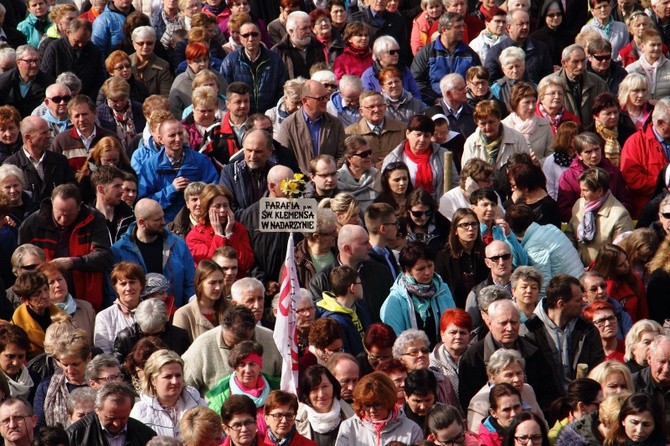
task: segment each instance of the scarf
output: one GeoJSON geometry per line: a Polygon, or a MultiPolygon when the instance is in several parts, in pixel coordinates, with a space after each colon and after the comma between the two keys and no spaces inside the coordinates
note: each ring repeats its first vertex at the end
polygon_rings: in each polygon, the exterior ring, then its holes
{"type": "Polygon", "coordinates": [[[312,430],[318,433],[323,434],[329,433],[338,427],[342,420],[340,413],[341,407],[339,399],[340,398],[334,397],[331,409],[328,413],[317,413],[312,407],[307,404],[304,405],[307,415],[308,421],[312,430]]]}
{"type": "Polygon", "coordinates": [[[213,6],[205,2],[202,7],[203,9],[208,11],[216,16],[217,16],[223,12],[227,7],[226,1],[222,1],[220,5],[216,6],[213,6]]]}
{"type": "Polygon", "coordinates": [[[433,280],[428,284],[420,284],[411,276],[407,274],[402,274],[400,280],[400,285],[406,289],[412,300],[416,311],[418,312],[424,323],[427,319],[430,308],[431,301],[437,292],[437,288],[433,280]]]}
{"type": "Polygon", "coordinates": [[[430,157],[433,151],[429,150],[422,154],[415,154],[410,148],[409,141],[406,140],[404,146],[404,152],[407,157],[418,166],[415,178],[414,187],[417,188],[422,187],[431,194],[433,191],[433,173],[430,164],[430,157]]]}
{"type": "Polygon", "coordinates": [[[570,157],[565,151],[561,150],[554,152],[554,163],[561,167],[568,168],[572,162],[574,158],[570,157]]]}
{"type": "Polygon", "coordinates": [[[133,314],[134,314],[135,309],[131,309],[127,306],[121,302],[119,298],[118,298],[112,303],[116,305],[117,305],[124,316],[134,318],[133,314]]]}
{"type": "Polygon", "coordinates": [[[657,70],[660,65],[665,61],[665,56],[661,54],[660,58],[652,64],[648,62],[644,54],[642,54],[638,60],[639,64],[643,71],[649,82],[649,89],[650,97],[654,98],[653,97],[656,87],[656,80],[657,70]]]}
{"type": "Polygon", "coordinates": [[[51,22],[46,18],[37,18],[36,16],[36,20],[33,26],[39,33],[41,37],[45,32],[47,28],[51,25],[51,22]]]}
{"type": "Polygon", "coordinates": [[[58,129],[58,133],[61,133],[68,129],[71,123],[69,117],[67,117],[63,120],[59,120],[58,118],[53,116],[51,110],[48,110],[42,117],[49,123],[54,125],[52,126],[58,129]]]}
{"type": "Polygon", "coordinates": [[[555,131],[561,122],[562,120],[562,116],[564,109],[565,111],[565,107],[564,107],[557,113],[555,117],[550,116],[542,104],[543,103],[539,103],[538,108],[542,116],[543,117],[549,120],[551,124],[555,131]]]}
{"type": "Polygon", "coordinates": [[[484,134],[480,132],[480,140],[485,149],[487,156],[487,162],[495,166],[497,163],[497,159],[502,141],[503,137],[504,130],[504,126],[500,124],[500,133],[498,137],[494,140],[490,142],[484,134]]]}
{"type": "Polygon", "coordinates": [[[251,398],[257,408],[263,407],[270,392],[270,386],[266,379],[261,374],[259,377],[259,381],[261,381],[261,386],[255,389],[249,389],[239,382],[234,373],[229,382],[231,395],[245,395],[251,398]],[[254,391],[254,393],[250,393],[250,391],[254,391]]]}
{"type": "Polygon", "coordinates": [[[137,134],[133,120],[132,105],[129,100],[127,111],[120,113],[110,108],[116,124],[116,133],[125,147],[129,147],[136,134],[137,134]]]}
{"type": "Polygon", "coordinates": [[[615,166],[619,167],[620,163],[621,147],[618,140],[618,130],[616,127],[613,129],[608,129],[598,122],[596,120],[595,125],[596,132],[605,140],[604,154],[615,166]]]}
{"type": "Polygon", "coordinates": [[[382,91],[382,95],[386,103],[391,106],[397,109],[399,107],[405,103],[409,98],[410,93],[403,89],[401,95],[396,99],[391,98],[389,95],[382,91]]]}
{"type": "Polygon", "coordinates": [[[293,437],[297,434],[297,430],[294,424],[291,430],[284,438],[280,440],[276,438],[275,434],[269,429],[267,431],[267,437],[273,445],[280,446],[289,445],[292,441],[293,437]]]}
{"type": "Polygon", "coordinates": [[[381,433],[385,426],[399,417],[399,411],[397,407],[394,407],[391,411],[389,417],[384,420],[376,421],[372,420],[365,415],[364,415],[362,419],[372,424],[373,428],[375,429],[377,440],[377,444],[380,444],[381,437],[381,433]]]}
{"type": "Polygon", "coordinates": [[[603,204],[609,197],[612,192],[608,190],[601,198],[593,202],[586,202],[584,210],[584,214],[578,226],[578,242],[585,244],[591,242],[595,236],[596,226],[596,214],[603,204]]]}
{"type": "Polygon", "coordinates": [[[603,25],[597,20],[595,18],[591,20],[591,24],[592,24],[605,35],[608,40],[612,39],[611,38],[611,28],[614,21],[613,20],[611,16],[610,16],[607,24],[603,25]]]}
{"type": "Polygon", "coordinates": [[[21,368],[18,376],[15,380],[5,374],[10,388],[10,395],[13,397],[18,397],[23,398],[27,400],[34,383],[26,366],[21,366],[21,368]]]}
{"type": "Polygon", "coordinates": [[[69,396],[69,392],[66,385],[66,378],[62,370],[58,369],[52,377],[47,390],[44,402],[44,413],[47,425],[53,426],[59,423],[63,426],[67,426],[69,419],[66,406],[67,401],[69,396]]]}
{"type": "Polygon", "coordinates": [[[526,120],[521,119],[514,111],[510,116],[515,129],[517,130],[525,136],[527,142],[529,142],[530,136],[536,131],[537,127],[538,117],[533,113],[530,118],[526,120]]]}
{"type": "Polygon", "coordinates": [[[77,308],[76,302],[69,292],[64,302],[60,303],[56,303],[55,306],[67,313],[67,314],[72,315],[74,314],[77,308]]]}

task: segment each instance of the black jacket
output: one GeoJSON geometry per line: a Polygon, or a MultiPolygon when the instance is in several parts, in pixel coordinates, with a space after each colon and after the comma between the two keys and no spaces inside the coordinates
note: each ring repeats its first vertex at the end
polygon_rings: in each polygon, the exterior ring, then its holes
{"type": "MultiPolygon", "coordinates": [[[[130,327],[125,328],[119,332],[115,340],[113,353],[122,365],[126,357],[132,350],[136,343],[142,338],[148,336],[143,333],[136,322],[130,327]]],[[[187,350],[191,343],[189,335],[187,331],[168,322],[160,333],[153,335],[164,341],[168,348],[181,356],[187,350]]]]}
{"type": "MultiPolygon", "coordinates": [[[[531,37],[520,47],[526,52],[526,58],[525,73],[529,81],[533,83],[538,84],[542,78],[553,73],[553,64],[547,46],[542,42],[531,37]]],[[[491,83],[503,77],[502,69],[499,60],[500,53],[506,48],[517,44],[508,36],[500,38],[500,42],[491,48],[487,57],[485,65],[489,72],[489,79],[491,83]]]]}
{"type": "Polygon", "coordinates": [[[81,94],[85,94],[95,101],[98,95],[99,90],[105,79],[105,72],[102,51],[91,42],[84,46],[79,55],[69,43],[67,38],[63,37],[50,44],[46,50],[42,62],[42,69],[47,73],[55,77],[61,73],[67,71],[73,72],[82,82],[81,94]]]}
{"type": "MultiPolygon", "coordinates": [[[[599,76],[607,84],[609,92],[616,96],[617,96],[620,84],[627,75],[627,71],[622,67],[620,62],[612,60],[608,69],[604,74],[605,75],[595,72],[591,67],[590,62],[587,62],[587,70],[599,76]]],[[[622,115],[620,112],[620,119],[622,115]]],[[[621,143],[622,147],[623,143],[621,143]]]]}
{"type": "MultiPolygon", "coordinates": [[[[70,446],[76,446],[84,445],[89,446],[108,446],[97,414],[94,412],[76,422],[67,429],[67,434],[70,440],[70,446]]],[[[151,429],[141,422],[132,418],[128,418],[125,445],[126,446],[145,446],[150,439],[156,436],[156,432],[151,429]]]]}
{"type": "Polygon", "coordinates": [[[19,82],[20,80],[18,68],[14,68],[4,73],[0,74],[0,95],[3,105],[11,105],[17,108],[22,117],[30,116],[33,110],[43,103],[45,96],[45,92],[47,87],[55,82],[55,78],[43,71],[39,72],[33,81],[25,97],[21,95],[19,82]]]}
{"type": "Polygon", "coordinates": [[[10,47],[15,49],[21,45],[25,45],[27,42],[25,35],[16,29],[8,26],[7,27],[6,23],[2,26],[2,30],[4,31],[7,38],[6,42],[10,47]]]}
{"type": "Polygon", "coordinates": [[[5,161],[5,163],[14,165],[20,168],[24,175],[26,187],[25,191],[29,192],[34,203],[39,203],[45,198],[49,198],[54,188],[59,185],[67,183],[75,183],[75,178],[74,173],[70,167],[65,156],[48,150],[44,152],[43,168],[44,172],[44,180],[40,177],[35,168],[22,149],[19,149],[16,153],[8,157],[5,161]]]}
{"type": "MultiPolygon", "coordinates": [[[[663,410],[664,415],[663,417],[666,421],[666,425],[667,427],[667,420],[670,419],[670,387],[662,387],[655,383],[651,376],[651,371],[650,367],[646,367],[641,370],[633,374],[632,378],[635,392],[643,392],[655,398],[658,402],[663,410]]],[[[666,427],[665,443],[670,443],[670,433],[666,427]]]]}
{"type": "Polygon", "coordinates": [[[394,38],[400,46],[400,60],[405,64],[411,63],[411,55],[407,46],[408,40],[407,28],[404,18],[398,13],[393,13],[383,12],[383,25],[378,25],[373,18],[370,7],[366,7],[350,15],[347,21],[350,23],[357,21],[365,23],[370,29],[370,45],[372,46],[377,38],[384,35],[388,35],[394,38]]]}
{"type": "Polygon", "coordinates": [[[303,57],[302,52],[296,48],[291,43],[288,34],[279,43],[271,49],[279,54],[287,70],[288,78],[291,79],[301,76],[307,79],[310,79],[309,69],[316,63],[325,61],[324,47],[313,35],[307,48],[305,57],[303,57]]]}

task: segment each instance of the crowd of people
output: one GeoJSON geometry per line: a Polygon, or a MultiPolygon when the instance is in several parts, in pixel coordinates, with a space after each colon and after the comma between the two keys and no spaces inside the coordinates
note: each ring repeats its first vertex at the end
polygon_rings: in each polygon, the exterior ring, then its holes
{"type": "Polygon", "coordinates": [[[5,445],[180,446],[662,446],[670,443],[670,305],[666,302],[670,271],[670,0],[109,0],[0,0],[0,438],[5,445]],[[298,377],[295,393],[282,384],[283,357],[275,342],[280,290],[288,266],[298,279],[294,306],[298,377]],[[316,199],[315,231],[298,234],[262,231],[261,199],[291,199],[297,196],[316,199]],[[290,240],[294,240],[292,264],[285,263],[290,240]]]}

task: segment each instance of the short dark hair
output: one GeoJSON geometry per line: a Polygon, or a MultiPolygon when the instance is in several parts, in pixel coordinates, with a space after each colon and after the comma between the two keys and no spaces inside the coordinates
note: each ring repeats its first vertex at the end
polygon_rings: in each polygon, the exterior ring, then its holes
{"type": "Polygon", "coordinates": [[[526,204],[515,204],[510,206],[505,215],[505,219],[514,233],[520,236],[525,233],[527,229],[532,223],[537,221],[537,217],[531,207],[526,204]]]}
{"type": "Polygon", "coordinates": [[[223,315],[221,323],[222,326],[227,329],[232,329],[235,327],[241,327],[249,329],[253,329],[255,327],[256,323],[255,317],[250,309],[241,305],[234,305],[227,309],[223,315]]]}
{"type": "Polygon", "coordinates": [[[42,288],[48,286],[48,280],[45,274],[40,271],[34,270],[30,270],[24,272],[18,276],[11,290],[21,299],[27,300],[42,288]]]}
{"type": "Polygon", "coordinates": [[[546,189],[546,178],[541,168],[533,163],[520,162],[509,166],[507,170],[508,178],[514,180],[516,187],[521,190],[526,189],[529,191],[533,191],[539,189],[546,189]]]}
{"type": "Polygon", "coordinates": [[[407,131],[418,131],[433,134],[435,130],[435,125],[434,121],[430,118],[424,115],[413,115],[408,122],[407,131]]]}
{"type": "Polygon", "coordinates": [[[499,383],[492,387],[489,393],[489,401],[490,407],[494,410],[498,408],[497,403],[498,399],[504,396],[511,396],[516,395],[520,401],[522,400],[521,395],[518,389],[507,383],[499,383]]]}
{"type": "Polygon", "coordinates": [[[104,165],[98,167],[91,175],[91,184],[95,190],[99,185],[106,185],[111,183],[115,179],[119,179],[124,180],[124,175],[123,171],[118,168],[114,166],[108,166],[104,165]]]}
{"type": "Polygon", "coordinates": [[[366,228],[370,234],[378,234],[381,226],[383,224],[383,220],[388,218],[395,214],[395,210],[390,204],[381,202],[383,203],[373,203],[365,210],[364,219],[366,228]]]}
{"type": "Polygon", "coordinates": [[[460,426],[464,427],[463,417],[459,409],[455,407],[441,404],[435,406],[429,411],[425,421],[426,427],[429,433],[436,435],[438,431],[448,428],[455,422],[460,426]]]}
{"type": "Polygon", "coordinates": [[[421,370],[414,370],[410,372],[405,380],[404,389],[406,397],[413,395],[426,396],[432,393],[437,397],[437,381],[433,372],[427,369],[423,369],[421,370]]]}
{"type": "Polygon", "coordinates": [[[498,203],[498,197],[495,191],[492,187],[485,187],[476,190],[471,194],[470,199],[470,203],[473,205],[477,205],[481,200],[486,199],[496,204],[498,203]]]}
{"type": "Polygon", "coordinates": [[[231,368],[234,369],[240,364],[242,360],[252,353],[255,353],[262,357],[263,353],[263,346],[255,341],[250,340],[246,341],[243,341],[235,345],[231,350],[228,356],[228,363],[231,368]]]}
{"type": "Polygon", "coordinates": [[[78,205],[82,205],[82,200],[81,193],[78,187],[71,183],[67,183],[56,186],[53,190],[51,196],[52,202],[55,198],[59,198],[63,200],[74,199],[78,205]]]}
{"type": "Polygon", "coordinates": [[[228,397],[222,406],[220,415],[223,423],[227,425],[234,416],[240,414],[246,414],[255,419],[257,414],[257,409],[252,399],[248,396],[244,394],[235,394],[228,397]]]}
{"type": "Polygon", "coordinates": [[[344,296],[347,294],[349,287],[359,279],[359,275],[357,271],[350,267],[345,265],[337,266],[332,269],[329,274],[329,279],[332,293],[336,296],[344,296]]]}
{"type": "Polygon", "coordinates": [[[546,288],[546,299],[548,308],[553,309],[557,307],[558,301],[568,301],[572,299],[572,285],[579,287],[583,292],[583,287],[578,279],[572,276],[565,274],[558,274],[552,278],[546,288]]]}
{"type": "Polygon", "coordinates": [[[246,95],[250,93],[250,88],[246,83],[242,82],[233,82],[228,85],[226,92],[226,97],[230,97],[231,93],[232,94],[246,95]]]}
{"type": "Polygon", "coordinates": [[[341,385],[328,369],[327,367],[319,364],[315,364],[306,369],[300,378],[298,397],[299,401],[310,406],[311,408],[311,403],[309,400],[309,393],[313,390],[321,383],[324,375],[326,377],[333,387],[333,394],[335,398],[339,397],[341,390],[341,385]]]}
{"type": "Polygon", "coordinates": [[[434,255],[425,243],[419,242],[411,242],[401,249],[398,263],[405,272],[412,268],[419,260],[423,259],[429,261],[434,261],[434,255]]]}
{"type": "Polygon", "coordinates": [[[616,96],[609,92],[604,92],[596,96],[592,104],[591,111],[592,109],[592,115],[598,115],[602,110],[613,107],[619,110],[620,108],[619,102],[616,96]]]}
{"type": "Polygon", "coordinates": [[[57,426],[43,426],[35,436],[30,446],[49,446],[54,445],[69,444],[69,439],[64,428],[59,425],[57,426]]]}
{"type": "Polygon", "coordinates": [[[4,324],[0,326],[0,353],[6,349],[9,344],[15,344],[18,348],[28,352],[30,345],[29,337],[23,328],[17,325],[11,324],[4,324]]]}

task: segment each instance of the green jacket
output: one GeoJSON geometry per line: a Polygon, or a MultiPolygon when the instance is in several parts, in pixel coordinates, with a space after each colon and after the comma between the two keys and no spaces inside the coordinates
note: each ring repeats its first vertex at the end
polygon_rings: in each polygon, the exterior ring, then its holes
{"type": "MultiPolygon", "coordinates": [[[[234,373],[223,378],[211,389],[205,394],[205,398],[210,409],[214,410],[217,414],[221,414],[221,409],[226,400],[231,396],[230,380],[234,373]]],[[[261,375],[265,378],[269,385],[271,390],[278,390],[280,386],[280,378],[270,376],[261,372],[261,375]]]]}

